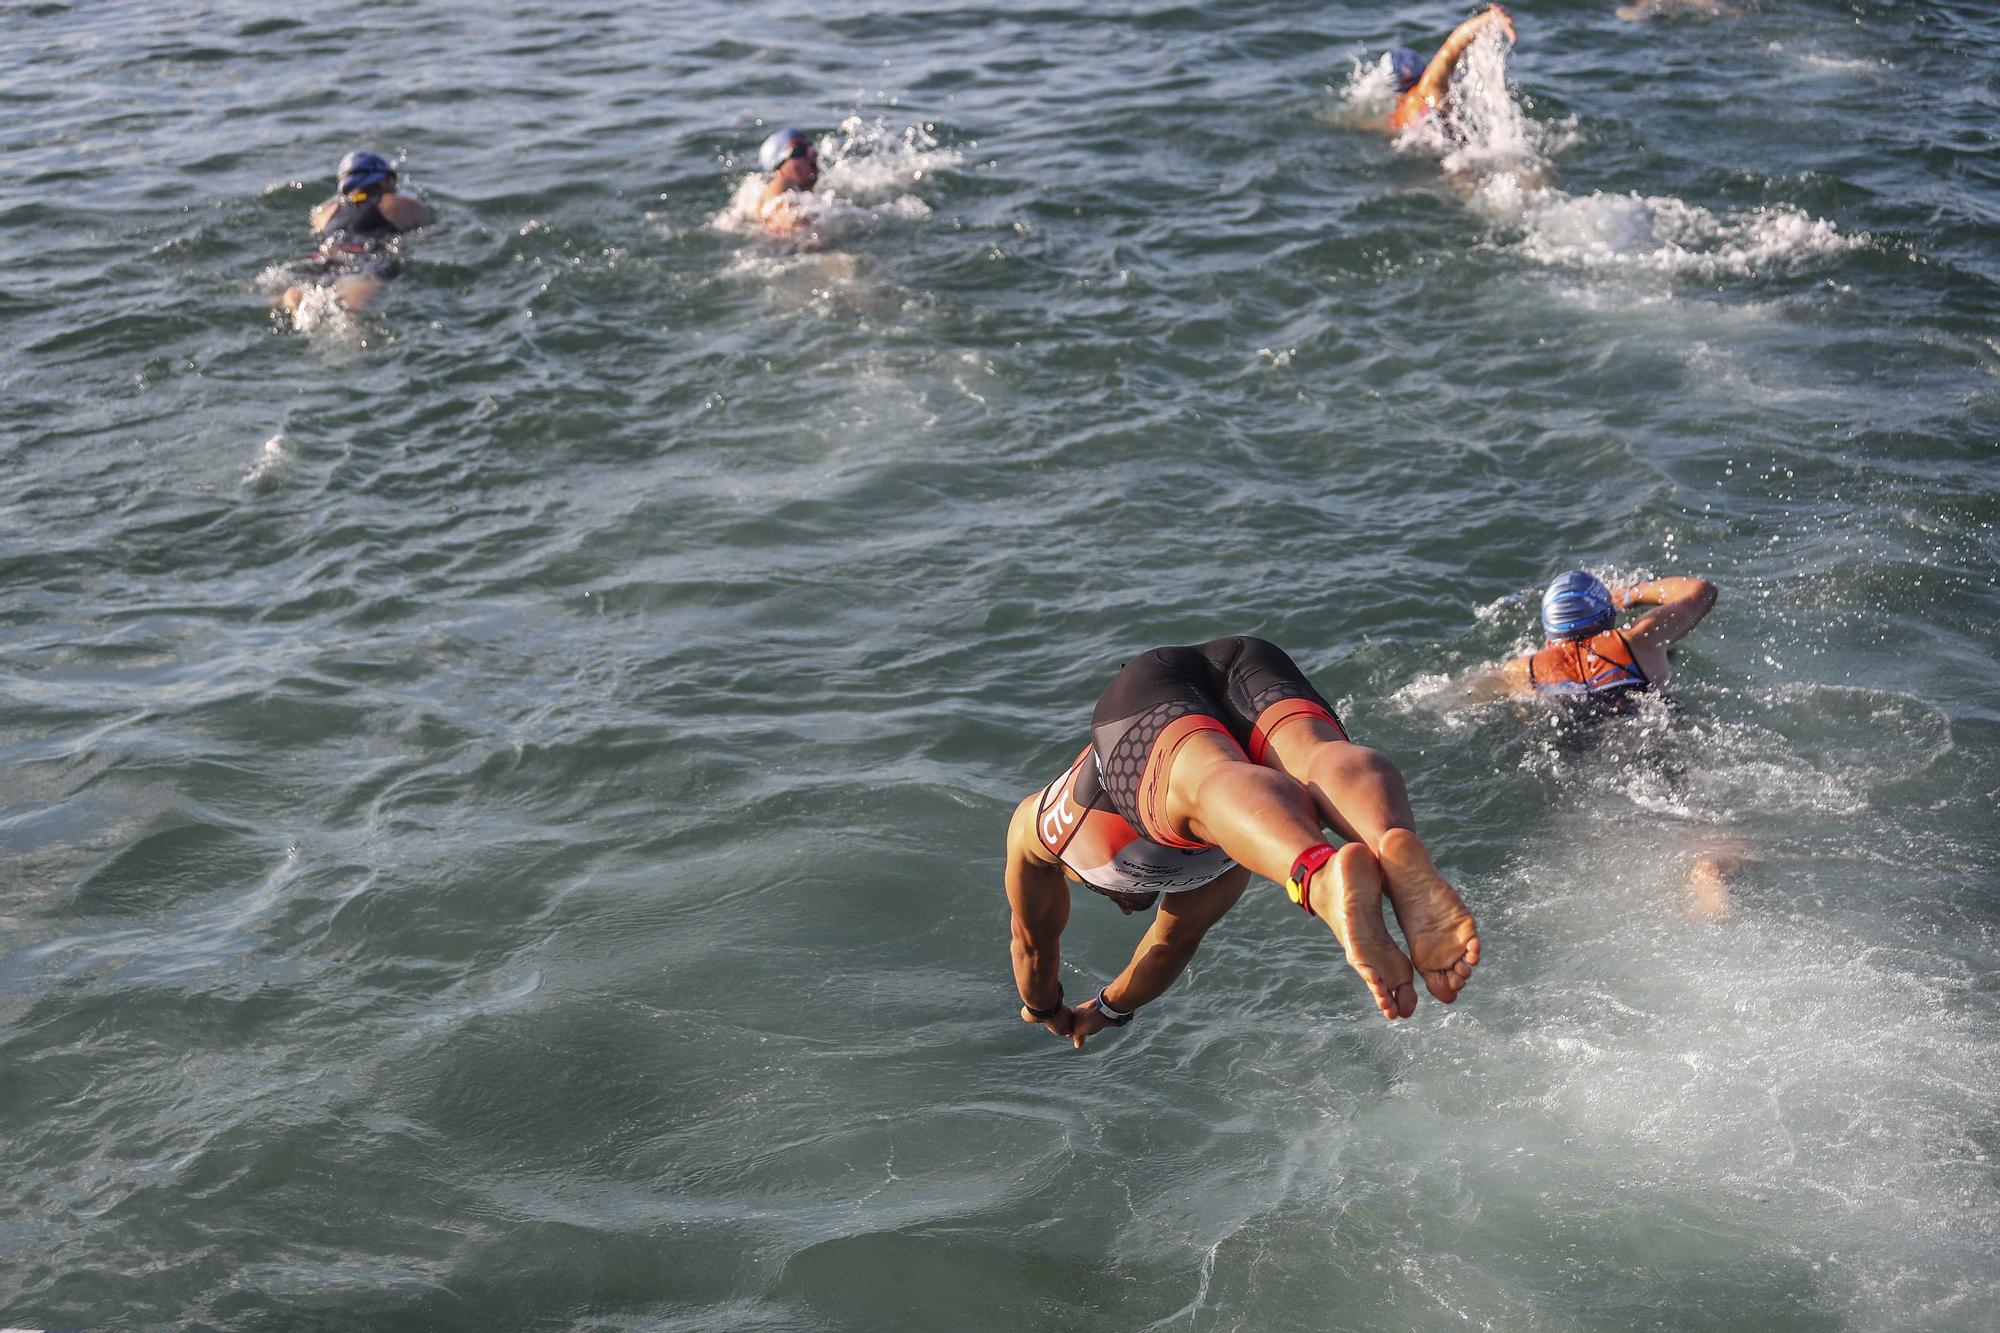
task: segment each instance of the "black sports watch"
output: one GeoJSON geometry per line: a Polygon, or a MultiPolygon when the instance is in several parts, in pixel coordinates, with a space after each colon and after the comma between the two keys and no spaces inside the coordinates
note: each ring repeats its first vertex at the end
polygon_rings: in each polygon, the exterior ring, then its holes
{"type": "Polygon", "coordinates": [[[1023,1007],[1036,1022],[1047,1022],[1056,1016],[1063,1009],[1063,990],[1059,981],[1057,1000],[1056,1004],[1047,1008],[1037,1008],[1023,1000],[1023,1007]]]}

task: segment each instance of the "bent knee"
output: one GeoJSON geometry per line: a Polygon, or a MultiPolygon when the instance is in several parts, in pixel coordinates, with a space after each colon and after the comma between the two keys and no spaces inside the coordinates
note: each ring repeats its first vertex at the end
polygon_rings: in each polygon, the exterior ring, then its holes
{"type": "Polygon", "coordinates": [[[1401,779],[1400,771],[1386,755],[1375,749],[1349,741],[1342,741],[1323,746],[1311,764],[1315,780],[1331,779],[1344,781],[1401,779]]]}

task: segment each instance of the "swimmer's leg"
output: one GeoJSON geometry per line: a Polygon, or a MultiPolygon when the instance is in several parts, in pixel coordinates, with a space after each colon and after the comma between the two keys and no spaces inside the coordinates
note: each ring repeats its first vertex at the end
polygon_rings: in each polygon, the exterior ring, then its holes
{"type": "Polygon", "coordinates": [[[1333,725],[1314,718],[1301,718],[1274,733],[1265,759],[1302,783],[1319,817],[1328,826],[1371,849],[1380,864],[1387,894],[1410,949],[1411,958],[1435,998],[1450,1004],[1467,982],[1481,955],[1476,921],[1452,886],[1440,875],[1424,843],[1418,838],[1402,774],[1384,754],[1346,740],[1333,725]]]}
{"type": "Polygon", "coordinates": [[[1417,1004],[1412,965],[1387,931],[1382,912],[1383,884],[1380,864],[1365,846],[1351,841],[1340,848],[1332,859],[1313,879],[1313,903],[1315,912],[1329,927],[1342,946],[1350,967],[1363,978],[1384,1017],[1392,1021],[1412,1015],[1417,1004]]]}
{"type": "MultiPolygon", "coordinates": [[[[1219,846],[1244,868],[1283,884],[1300,855],[1325,841],[1312,800],[1296,781],[1269,767],[1248,762],[1231,740],[1212,732],[1191,737],[1174,757],[1166,807],[1175,831],[1219,846]]],[[[1340,942],[1351,965],[1367,984],[1380,1010],[1390,1019],[1409,1016],[1416,1004],[1411,963],[1388,934],[1381,915],[1382,879],[1371,850],[1351,842],[1314,876],[1314,909],[1340,942]]],[[[1165,915],[1169,905],[1194,895],[1167,895],[1160,911],[1165,915]]]]}
{"type": "Polygon", "coordinates": [[[1686,906],[1687,919],[1696,924],[1723,924],[1733,913],[1730,882],[1741,867],[1745,848],[1740,841],[1732,839],[1706,848],[1697,854],[1689,873],[1689,896],[1686,906]]]}
{"type": "Polygon", "coordinates": [[[298,285],[291,285],[286,288],[275,304],[288,315],[295,315],[303,301],[305,296],[305,289],[298,285]]]}
{"type": "Polygon", "coordinates": [[[1230,857],[1256,873],[1283,885],[1299,855],[1325,840],[1311,800],[1295,780],[1266,766],[1250,763],[1227,734],[1212,731],[1193,734],[1174,754],[1164,809],[1167,831],[1196,843],[1219,845],[1230,857]]]}

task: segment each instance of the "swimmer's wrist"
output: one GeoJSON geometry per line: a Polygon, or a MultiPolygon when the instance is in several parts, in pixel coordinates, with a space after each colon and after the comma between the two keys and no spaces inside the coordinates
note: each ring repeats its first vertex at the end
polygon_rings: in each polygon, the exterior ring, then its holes
{"type": "Polygon", "coordinates": [[[1100,990],[1095,998],[1099,1012],[1111,1026],[1123,1026],[1130,1022],[1138,1006],[1134,1004],[1133,1009],[1122,1011],[1113,1006],[1108,998],[1108,984],[1100,990]]]}
{"type": "Polygon", "coordinates": [[[1045,1008],[1038,1007],[1023,998],[1022,1007],[1035,1021],[1046,1023],[1060,1014],[1063,1008],[1063,989],[1059,981],[1054,1003],[1045,1008]]]}

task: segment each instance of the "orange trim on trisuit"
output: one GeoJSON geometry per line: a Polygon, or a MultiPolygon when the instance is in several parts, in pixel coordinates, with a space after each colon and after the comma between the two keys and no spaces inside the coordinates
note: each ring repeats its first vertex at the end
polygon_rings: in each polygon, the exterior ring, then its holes
{"type": "Polygon", "coordinates": [[[1248,748],[1248,758],[1255,763],[1264,763],[1273,734],[1285,724],[1304,718],[1315,718],[1331,724],[1344,740],[1348,739],[1338,720],[1327,708],[1315,701],[1299,696],[1278,701],[1267,708],[1258,717],[1253,727],[1248,748]]]}

